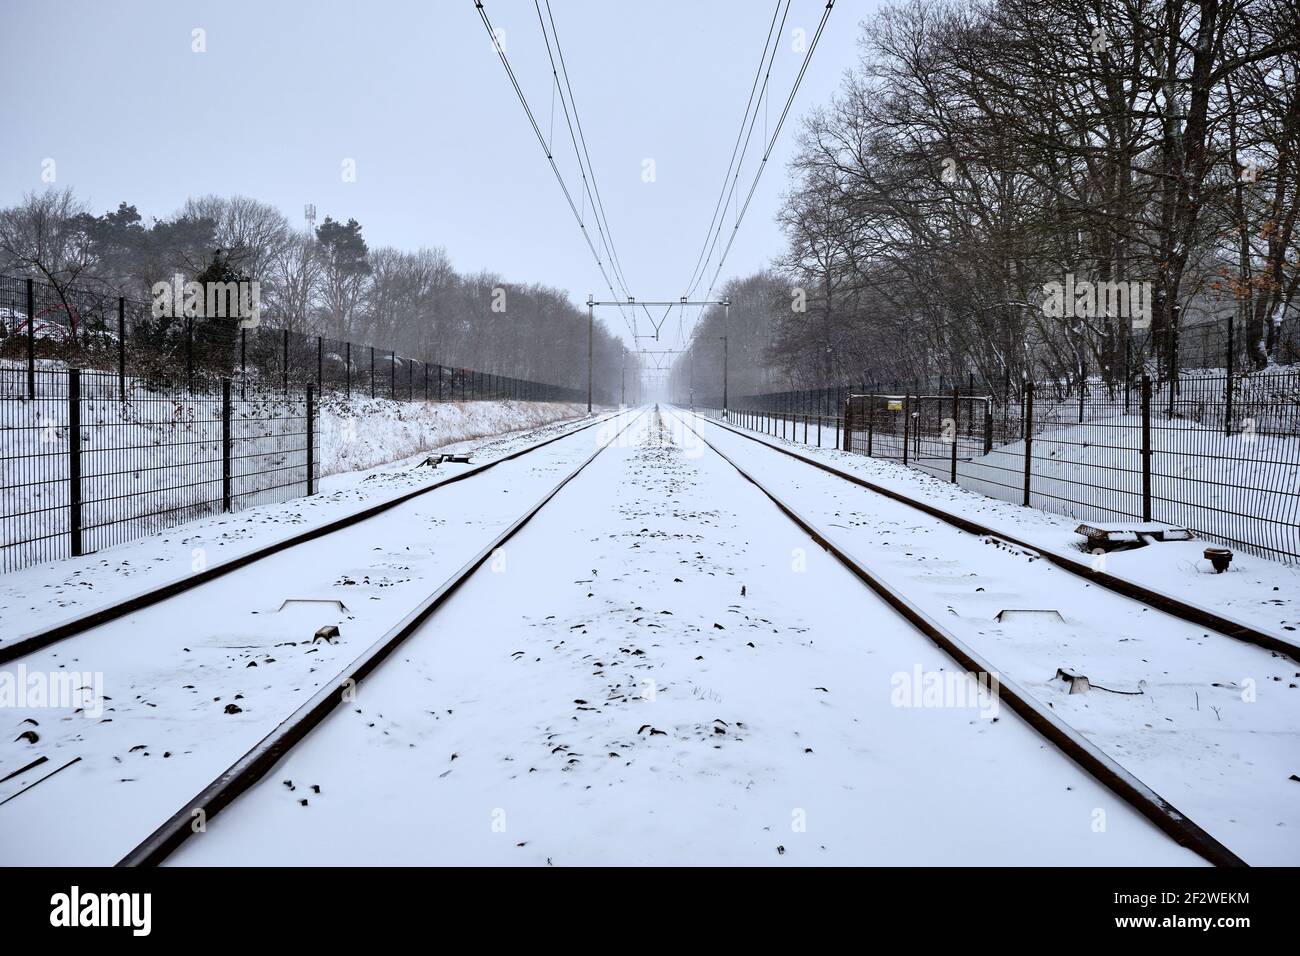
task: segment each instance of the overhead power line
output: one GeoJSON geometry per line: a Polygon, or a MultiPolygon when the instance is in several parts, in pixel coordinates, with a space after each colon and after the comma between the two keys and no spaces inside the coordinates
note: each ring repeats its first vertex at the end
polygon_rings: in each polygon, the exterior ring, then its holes
{"type": "Polygon", "coordinates": [[[546,19],[551,24],[549,37],[538,0],[534,1],[557,87],[562,76],[563,82],[560,98],[586,190],[596,214],[597,228],[612,266],[615,277],[622,289],[625,296],[631,295],[618,255],[585,138],[549,0],[546,0],[546,19]],[[552,37],[556,46],[553,54],[551,50],[552,37]],[[559,60],[557,73],[556,56],[559,60]]]}
{"type": "Polygon", "coordinates": [[[769,140],[751,184],[744,203],[741,207],[728,242],[719,258],[718,265],[705,298],[712,298],[713,291],[747,210],[752,200],[762,174],[786,119],[791,109],[796,95],[823,33],[835,0],[827,0],[826,6],[787,99],[769,140]]]}
{"type": "MultiPolygon", "coordinates": [[[[739,169],[736,156],[740,151],[740,162],[743,163],[744,153],[740,149],[743,136],[747,148],[748,138],[745,134],[747,125],[752,132],[753,125],[750,119],[751,107],[757,113],[757,103],[761,102],[770,77],[771,63],[784,28],[785,16],[781,20],[781,28],[777,29],[777,16],[781,8],[781,0],[776,1],[764,47],[758,63],[745,109],[730,159],[696,264],[687,283],[686,297],[690,297],[707,267],[708,258],[711,254],[710,237],[716,244],[715,222],[720,233],[722,222],[719,215],[723,207],[723,198],[727,191],[728,182],[733,180],[732,172],[734,167],[738,177],[739,169]],[[758,87],[760,76],[764,78],[762,90],[758,87]],[[754,95],[757,89],[758,93],[757,102],[754,95]],[[764,72],[765,61],[768,68],[764,72]],[[773,43],[774,35],[777,43],[773,43]]],[[[791,0],[785,0],[787,16],[791,0]]]]}
{"type": "MultiPolygon", "coordinates": [[[[601,256],[594,243],[570,191],[555,161],[553,154],[530,106],[508,58],[481,0],[475,0],[475,5],[488,35],[533,130],[589,248],[612,298],[618,299],[601,256]]],[[[627,324],[627,316],[620,305],[619,310],[627,324]]],[[[628,322],[634,336],[636,329],[628,322]]]]}
{"type": "MultiPolygon", "coordinates": [[[[690,279],[688,295],[692,295],[705,274],[721,234],[726,209],[730,207],[750,138],[757,121],[759,105],[763,103],[768,87],[776,50],[788,15],[790,0],[786,0],[779,27],[776,31],[777,44],[772,44],[773,26],[769,26],[769,32],[759,64],[758,72],[763,74],[762,87],[758,87],[758,73],[752,86],[750,96],[728,167],[700,257],[690,279]]],[[[767,144],[727,242],[723,248],[704,300],[712,299],[717,282],[755,192],[825,27],[835,0],[828,0],[776,125],[767,140],[767,144]]],[[[678,322],[682,348],[686,348],[686,337],[683,324],[678,322]]],[[[696,322],[704,315],[702,308],[696,322]]],[[[777,9],[781,7],[781,0],[777,0],[777,9]]],[[[777,10],[772,18],[775,25],[777,10]]]]}

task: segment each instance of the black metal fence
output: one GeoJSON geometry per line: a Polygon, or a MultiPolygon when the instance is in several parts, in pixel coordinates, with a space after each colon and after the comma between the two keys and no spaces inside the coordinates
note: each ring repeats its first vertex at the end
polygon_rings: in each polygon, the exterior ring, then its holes
{"type": "Polygon", "coordinates": [[[124,383],[115,372],[35,368],[0,367],[0,570],[9,571],[45,561],[90,553],[192,519],[313,493],[319,477],[319,429],[314,386],[281,390],[246,386],[240,393],[228,379],[187,388],[128,377],[124,383]]]}
{"type": "MultiPolygon", "coordinates": [[[[730,404],[731,422],[783,438],[892,460],[986,495],[1089,521],[1152,521],[1190,529],[1200,536],[1276,560],[1300,562],[1300,370],[1277,368],[1242,376],[1187,373],[1174,383],[1155,384],[1145,375],[1135,384],[1028,382],[1008,401],[994,395],[973,395],[957,388],[946,394],[829,389],[743,397],[730,404]]],[[[697,409],[720,418],[719,400],[701,402],[697,409]]]]}
{"type": "Polygon", "coordinates": [[[125,394],[129,378],[207,387],[223,378],[231,378],[242,393],[249,388],[299,390],[311,385],[320,393],[399,400],[450,401],[500,400],[585,402],[586,391],[398,355],[393,350],[263,326],[242,327],[239,318],[158,316],[150,303],[78,289],[63,288],[25,278],[0,276],[0,362],[26,368],[29,398],[35,399],[37,369],[51,365],[96,369],[117,374],[120,393],[125,394]]]}

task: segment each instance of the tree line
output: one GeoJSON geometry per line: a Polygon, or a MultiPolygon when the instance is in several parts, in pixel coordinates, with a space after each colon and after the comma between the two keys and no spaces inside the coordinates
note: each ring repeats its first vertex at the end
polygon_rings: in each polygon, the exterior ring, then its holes
{"type": "MultiPolygon", "coordinates": [[[[912,0],[887,7],[861,28],[860,58],[833,99],[804,120],[780,217],[788,247],[770,270],[732,285],[762,295],[750,311],[732,306],[729,345],[733,395],[764,383],[785,387],[897,381],[1017,383],[1028,378],[1117,380],[1138,363],[1165,377],[1178,373],[1179,342],[1212,323],[1221,337],[1232,322],[1239,371],[1297,360],[1300,229],[1300,14],[1294,0],[912,0]],[[1080,292],[1064,313],[1043,306],[1051,282],[1080,292]],[[1142,309],[1128,315],[1117,289],[1145,295],[1142,309]]],[[[720,376],[720,309],[706,313],[673,376],[680,389],[692,365],[720,376]]]]}
{"type": "MultiPolygon", "coordinates": [[[[183,281],[255,280],[259,283],[261,323],[270,327],[391,349],[406,357],[583,389],[587,379],[587,315],[560,291],[542,284],[509,282],[491,272],[460,274],[443,248],[402,249],[370,246],[357,219],[337,220],[328,216],[313,230],[295,229],[276,207],[249,197],[208,195],[189,199],[175,214],[146,222],[136,206],[123,202],[114,210],[97,215],[69,188],[49,188],[0,211],[0,275],[30,276],[62,290],[78,289],[149,301],[154,285],[181,276],[183,281]]],[[[597,321],[593,338],[595,387],[598,395],[617,397],[622,371],[622,342],[597,321]]]]}

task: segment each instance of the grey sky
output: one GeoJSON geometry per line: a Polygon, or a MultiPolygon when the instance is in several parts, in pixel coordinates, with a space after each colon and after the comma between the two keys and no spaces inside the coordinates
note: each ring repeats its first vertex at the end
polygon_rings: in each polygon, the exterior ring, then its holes
{"type": "MultiPolygon", "coordinates": [[[[99,213],[128,200],[147,217],[171,215],[189,195],[242,193],[271,203],[301,225],[304,202],[315,203],[319,217],[358,218],[370,245],[445,247],[459,271],[494,270],[512,282],[542,282],[568,291],[575,302],[609,295],[470,0],[259,2],[255,0],[0,0],[6,45],[0,65],[6,91],[0,122],[7,145],[0,153],[0,204],[11,205],[27,190],[42,189],[41,160],[57,161],[57,186],[71,185],[99,213]],[[206,30],[206,53],[191,52],[193,29],[206,30]],[[342,182],[342,162],[355,159],[356,183],[342,182]]],[[[681,296],[700,249],[774,9],[768,0],[624,2],[609,0],[550,0],[592,160],[628,286],[640,299],[681,296]],[[641,181],[645,159],[654,159],[656,182],[641,181]]],[[[828,99],[856,58],[859,22],[879,5],[873,0],[838,0],[722,276],[759,269],[783,248],[773,217],[786,184],[786,166],[799,116],[828,99]]],[[[544,130],[550,128],[552,76],[532,0],[484,0],[493,24],[504,30],[508,57],[544,130]]],[[[772,72],[770,122],[775,122],[804,54],[792,49],[796,27],[812,37],[824,0],[794,0],[772,72]]],[[[576,164],[557,101],[553,150],[577,197],[576,164]]],[[[761,149],[755,136],[738,191],[745,192],[761,149]]]]}

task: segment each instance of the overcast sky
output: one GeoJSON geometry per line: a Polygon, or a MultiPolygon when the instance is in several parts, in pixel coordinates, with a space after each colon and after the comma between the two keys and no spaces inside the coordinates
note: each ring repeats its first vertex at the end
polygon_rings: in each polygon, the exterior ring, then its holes
{"type": "MultiPolygon", "coordinates": [[[[99,213],[130,201],[147,217],[172,215],[189,195],[240,193],[274,204],[300,225],[305,202],[317,205],[318,219],[357,217],[371,246],[443,246],[460,272],[491,269],[512,282],[540,282],[565,290],[580,304],[589,292],[608,298],[599,273],[471,0],[320,0],[270,3],[265,0],[0,0],[4,36],[0,205],[10,205],[41,183],[42,160],[55,159],[58,186],[71,186],[99,213]],[[192,52],[194,29],[205,30],[206,52],[192,52]],[[356,182],[343,182],[343,162],[355,160],[356,182]]],[[[550,0],[612,236],[630,289],[639,299],[680,297],[700,251],[773,13],[769,0],[550,0]],[[653,159],[655,182],[643,182],[644,161],[653,159]]],[[[838,0],[722,276],[752,273],[782,251],[782,236],[774,222],[799,117],[829,98],[856,57],[860,22],[877,7],[876,0],[838,0]]],[[[549,136],[553,82],[533,0],[484,0],[538,121],[549,136]]],[[[775,123],[804,54],[795,50],[797,28],[812,37],[824,0],[793,0],[774,65],[767,122],[775,123]]],[[[577,198],[577,166],[557,100],[553,151],[577,198]]],[[[756,133],[738,192],[745,192],[761,149],[756,133]]]]}

